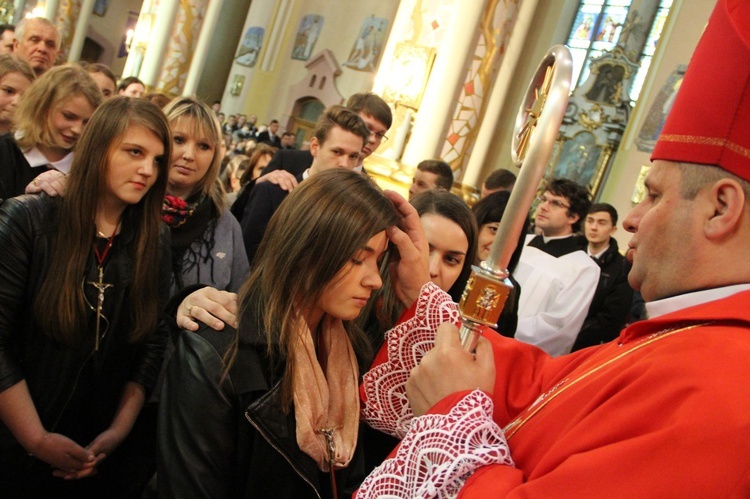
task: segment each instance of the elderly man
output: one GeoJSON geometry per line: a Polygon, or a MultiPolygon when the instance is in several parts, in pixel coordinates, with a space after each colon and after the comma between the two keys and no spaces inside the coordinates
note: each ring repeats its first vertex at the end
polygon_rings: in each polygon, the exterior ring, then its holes
{"type": "Polygon", "coordinates": [[[28,62],[39,77],[52,67],[60,51],[61,37],[55,25],[45,18],[37,17],[35,18],[24,18],[16,27],[14,52],[22,59],[28,62]]]}
{"type": "Polygon", "coordinates": [[[653,165],[645,181],[648,196],[624,219],[624,228],[633,233],[627,257],[634,264],[628,280],[646,299],[651,319],[628,326],[615,341],[554,359],[535,347],[491,334],[481,341],[474,355],[460,349],[454,325],[442,325],[437,334],[435,346],[412,372],[405,389],[415,414],[430,413],[412,420],[400,448],[365,480],[358,497],[398,496],[457,495],[461,497],[750,497],[750,399],[747,395],[750,363],[750,146],[750,3],[743,0],[720,0],[696,51],[652,157],[653,165]]]}

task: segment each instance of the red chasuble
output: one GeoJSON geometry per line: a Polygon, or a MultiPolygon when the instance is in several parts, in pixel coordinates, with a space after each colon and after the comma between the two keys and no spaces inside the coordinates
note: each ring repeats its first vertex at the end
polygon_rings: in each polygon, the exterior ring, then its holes
{"type": "MultiPolygon", "coordinates": [[[[497,380],[493,397],[495,421],[505,429],[515,467],[494,465],[478,469],[463,485],[459,498],[515,497],[750,497],[750,302],[750,292],[743,293],[635,324],[623,331],[618,341],[554,359],[527,345],[495,335],[488,335],[495,347],[497,380]],[[557,386],[544,407],[514,431],[506,426],[537,400],[538,396],[557,386]],[[679,329],[694,324],[705,324],[687,329],[679,329]]],[[[431,412],[446,412],[463,394],[455,394],[435,406],[431,412]]]]}

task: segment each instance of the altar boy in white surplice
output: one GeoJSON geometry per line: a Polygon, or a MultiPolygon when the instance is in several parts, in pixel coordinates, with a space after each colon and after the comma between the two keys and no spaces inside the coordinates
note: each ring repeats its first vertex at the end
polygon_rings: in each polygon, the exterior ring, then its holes
{"type": "Polygon", "coordinates": [[[570,180],[564,179],[554,179],[547,184],[535,214],[535,225],[543,234],[528,237],[514,276],[520,284],[522,291],[520,298],[516,339],[538,346],[553,356],[569,353],[588,312],[598,281],[600,270],[573,236],[580,226],[590,205],[589,196],[586,188],[570,180]]]}

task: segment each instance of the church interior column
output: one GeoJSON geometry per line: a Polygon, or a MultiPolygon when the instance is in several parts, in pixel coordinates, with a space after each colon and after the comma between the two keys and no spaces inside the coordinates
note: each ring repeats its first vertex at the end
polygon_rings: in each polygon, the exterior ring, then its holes
{"type": "Polygon", "coordinates": [[[207,7],[205,0],[180,0],[178,9],[173,23],[170,42],[167,47],[160,75],[155,85],[157,91],[171,97],[181,94],[191,62],[193,53],[205,15],[207,7]]]}
{"type": "Polygon", "coordinates": [[[68,56],[68,62],[76,62],[80,59],[81,53],[83,47],[92,13],[95,0],[83,0],[81,4],[79,13],[75,22],[75,26],[68,56]]]}
{"type": "MultiPolygon", "coordinates": [[[[179,0],[160,0],[156,8],[156,13],[152,29],[149,30],[148,43],[143,58],[143,62],[139,72],[136,75],[150,88],[155,88],[171,41],[171,37],[175,20],[180,4],[179,0]]],[[[141,19],[138,20],[140,25],[141,19]]]]}
{"type": "MultiPolygon", "coordinates": [[[[506,33],[508,42],[494,82],[489,94],[481,123],[477,127],[477,131],[461,182],[465,189],[480,189],[482,180],[482,170],[487,158],[488,152],[493,141],[498,119],[505,104],[507,95],[511,84],[523,83],[514,80],[514,69],[520,63],[521,53],[526,37],[530,30],[534,14],[538,4],[538,0],[522,0],[512,31],[512,38],[506,33]]],[[[506,159],[509,166],[511,157],[506,159]]]]}
{"type": "Polygon", "coordinates": [[[452,116],[457,96],[464,81],[467,64],[478,37],[478,25],[486,2],[482,0],[470,2],[455,2],[453,15],[442,43],[438,48],[433,68],[426,86],[421,106],[416,116],[411,138],[404,151],[403,162],[407,171],[400,175],[394,174],[399,181],[410,182],[416,165],[421,161],[438,157],[444,136],[452,116]]]}
{"type": "Polygon", "coordinates": [[[54,22],[55,22],[55,18],[57,14],[60,2],[59,0],[47,0],[45,6],[45,13],[44,17],[54,22]]]}
{"type": "Polygon", "coordinates": [[[216,35],[216,28],[220,10],[224,0],[210,0],[203,22],[200,28],[200,33],[194,51],[192,51],[192,57],[186,81],[183,89],[182,94],[187,96],[195,94],[205,63],[211,38],[216,35]]]}

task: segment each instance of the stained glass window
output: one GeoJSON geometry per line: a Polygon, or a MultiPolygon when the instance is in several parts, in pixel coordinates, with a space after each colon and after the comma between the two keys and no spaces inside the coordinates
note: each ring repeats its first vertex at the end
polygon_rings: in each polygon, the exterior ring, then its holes
{"type": "MultiPolygon", "coordinates": [[[[573,76],[572,83],[574,88],[584,83],[589,74],[590,61],[600,56],[605,50],[612,50],[618,43],[632,0],[581,0],[567,42],[573,58],[573,76]]],[[[640,68],[632,84],[629,94],[633,103],[637,99],[650,64],[663,27],[673,0],[661,0],[649,32],[649,36],[642,52],[639,56],[640,68]]]]}

